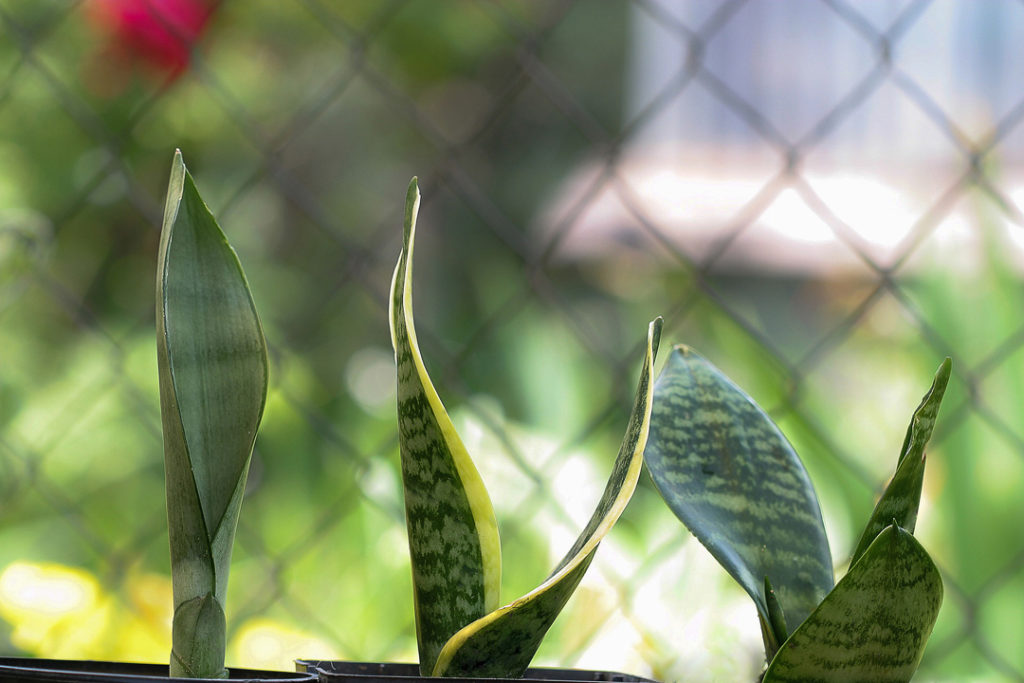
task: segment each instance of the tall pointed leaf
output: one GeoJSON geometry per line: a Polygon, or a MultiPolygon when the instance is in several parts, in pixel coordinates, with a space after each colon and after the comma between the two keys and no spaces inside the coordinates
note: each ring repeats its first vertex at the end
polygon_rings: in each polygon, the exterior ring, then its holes
{"type": "Polygon", "coordinates": [[[766,652],[772,652],[779,646],[772,627],[774,609],[769,609],[764,588],[767,577],[789,625],[798,625],[816,606],[833,585],[831,559],[817,498],[803,465],[782,433],[754,401],[705,359],[686,346],[679,345],[673,351],[655,386],[651,430],[645,456],[653,481],[670,508],[755,601],[766,638],[766,652]]]}
{"type": "Polygon", "coordinates": [[[823,681],[840,682],[904,683],[910,680],[919,663],[942,602],[943,589],[940,574],[928,554],[908,531],[892,524],[878,534],[864,554],[810,616],[798,627],[773,658],[763,679],[764,683],[823,681]]]}
{"type": "Polygon", "coordinates": [[[417,342],[412,305],[412,269],[416,219],[420,198],[417,181],[414,177],[407,192],[404,226],[404,243],[391,286],[391,335],[396,358],[398,385],[398,421],[408,536],[413,575],[415,610],[421,672],[428,676],[444,643],[457,631],[497,607],[500,578],[500,544],[492,506],[481,479],[427,374],[417,342]]]}
{"type": "Polygon", "coordinates": [[[157,273],[157,345],[175,614],[171,663],[172,676],[217,677],[224,675],[224,605],[232,543],[257,429],[262,415],[267,389],[267,357],[264,337],[242,269],[235,254],[199,194],[179,152],[174,157],[164,214],[157,273]]]}
{"type": "Polygon", "coordinates": [[[649,431],[653,386],[653,364],[660,340],[662,321],[660,317],[649,324],[644,362],[627,430],[605,490],[590,520],[572,547],[541,586],[515,601],[470,624],[452,637],[440,654],[433,675],[444,676],[519,678],[524,674],[544,636],[577,586],[596,553],[597,546],[617,520],[633,494],[642,466],[642,455],[649,431]]]}
{"type": "Polygon", "coordinates": [[[856,547],[851,560],[851,564],[856,562],[881,530],[893,522],[910,532],[914,532],[921,495],[925,468],[925,448],[931,436],[944,393],[951,373],[951,359],[946,358],[939,366],[931,386],[912,416],[900,453],[896,472],[877,503],[856,547]]]}

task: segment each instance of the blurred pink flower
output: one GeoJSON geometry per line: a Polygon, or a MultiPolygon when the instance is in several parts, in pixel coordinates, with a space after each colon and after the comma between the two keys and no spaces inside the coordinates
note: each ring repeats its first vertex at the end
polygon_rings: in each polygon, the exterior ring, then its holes
{"type": "Polygon", "coordinates": [[[121,69],[131,68],[140,63],[156,70],[160,76],[173,80],[182,74],[188,66],[192,46],[199,38],[215,8],[215,3],[210,0],[89,0],[87,4],[92,22],[106,37],[107,43],[102,51],[104,57],[112,58],[121,69]]]}

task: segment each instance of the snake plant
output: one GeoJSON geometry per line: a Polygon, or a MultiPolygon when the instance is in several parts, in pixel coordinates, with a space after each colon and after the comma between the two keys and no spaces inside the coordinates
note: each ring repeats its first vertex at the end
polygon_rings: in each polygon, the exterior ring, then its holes
{"type": "Polygon", "coordinates": [[[948,357],[939,367],[932,385],[913,414],[899,455],[895,474],[881,496],[855,548],[847,574],[833,586],[833,566],[816,493],[799,458],[780,430],[751,398],[708,361],[686,346],[677,346],[655,384],[653,413],[645,458],[657,490],[674,513],[751,597],[757,608],[766,653],[765,683],[788,681],[909,681],[918,665],[941,604],[943,588],[939,572],[926,551],[913,536],[924,474],[925,452],[952,368],[948,357]]]}
{"type": "Polygon", "coordinates": [[[191,678],[225,678],[225,596],[233,541],[254,442],[266,399],[268,366],[266,344],[247,283],[236,255],[199,194],[179,152],[175,152],[163,218],[156,283],[156,315],[158,362],[174,604],[170,675],[191,678]]]}
{"type": "Polygon", "coordinates": [[[420,197],[416,178],[409,185],[405,206],[403,247],[395,270],[391,290],[391,333],[397,366],[399,438],[409,546],[413,573],[415,614],[421,674],[437,676],[522,677],[542,639],[588,568],[603,537],[616,521],[634,491],[642,465],[642,455],[649,431],[653,386],[653,364],[660,338],[661,318],[651,322],[646,333],[646,350],[631,416],[607,486],[587,526],[544,582],[531,592],[501,607],[499,596],[501,565],[499,538],[493,509],[484,484],[428,376],[417,340],[412,307],[412,273],[416,220],[420,197]]]}

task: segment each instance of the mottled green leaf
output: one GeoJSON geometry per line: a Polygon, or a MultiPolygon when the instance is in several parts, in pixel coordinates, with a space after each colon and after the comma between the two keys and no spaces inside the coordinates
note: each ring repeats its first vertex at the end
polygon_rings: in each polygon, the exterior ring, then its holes
{"type": "Polygon", "coordinates": [[[893,522],[912,533],[915,529],[923,482],[926,461],[925,448],[931,436],[944,393],[951,373],[951,359],[946,358],[937,370],[932,384],[912,416],[900,453],[896,472],[877,503],[852,556],[851,564],[857,561],[881,530],[893,522]]]}
{"type": "Polygon", "coordinates": [[[196,627],[190,611],[209,595],[222,613],[234,533],[255,437],[262,414],[267,390],[267,357],[264,336],[238,259],[198,192],[179,152],[175,154],[164,213],[157,274],[157,342],[175,614],[174,636],[187,639],[187,646],[175,647],[171,665],[176,674],[215,677],[223,673],[223,638],[185,635],[196,627]],[[186,603],[194,606],[179,614],[186,603]],[[201,642],[202,652],[192,645],[201,642]]]}
{"type": "Polygon", "coordinates": [[[649,325],[646,352],[632,412],[623,441],[604,492],[590,520],[572,547],[541,586],[515,601],[472,623],[454,635],[441,652],[432,675],[445,676],[518,678],[524,674],[544,636],[575,589],[592,560],[600,542],[617,520],[633,493],[642,467],[642,455],[649,431],[653,383],[653,363],[660,340],[662,321],[659,317],[649,325]]]}
{"type": "Polygon", "coordinates": [[[686,346],[676,346],[655,385],[651,430],[644,457],[655,485],[670,508],[755,601],[766,637],[766,653],[778,648],[763,587],[767,576],[790,625],[800,624],[834,585],[831,558],[816,495],[801,461],[777,427],[755,402],[705,359],[686,346]]]}
{"type": "Polygon", "coordinates": [[[801,682],[829,682],[902,683],[910,680],[916,670],[939,611],[943,593],[941,578],[929,555],[908,531],[891,524],[878,534],[867,550],[817,608],[793,633],[773,658],[763,679],[764,683],[801,682]]]}
{"type": "Polygon", "coordinates": [[[763,639],[766,644],[773,644],[770,651],[766,651],[767,659],[770,659],[778,649],[774,644],[780,644],[788,638],[789,631],[783,608],[780,604],[768,577],[764,579],[764,592],[768,614],[768,620],[761,622],[764,630],[763,639]]]}
{"type": "Polygon", "coordinates": [[[421,672],[428,676],[443,645],[454,633],[497,607],[500,581],[500,544],[492,506],[482,481],[427,374],[417,341],[412,309],[412,270],[416,219],[420,197],[415,177],[407,190],[404,226],[404,244],[394,275],[391,290],[391,334],[396,360],[398,384],[398,419],[403,483],[413,580],[416,621],[421,672]]]}

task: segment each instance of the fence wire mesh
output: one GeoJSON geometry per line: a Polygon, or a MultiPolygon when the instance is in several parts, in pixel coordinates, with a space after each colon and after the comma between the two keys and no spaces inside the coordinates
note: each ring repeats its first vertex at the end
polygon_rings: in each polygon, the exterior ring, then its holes
{"type": "MultiPolygon", "coordinates": [[[[839,567],[893,466],[905,423],[942,357],[954,357],[954,378],[932,445],[919,535],[942,568],[947,596],[919,680],[1024,680],[1024,572],[1020,493],[1024,488],[1024,338],[1021,246],[1024,242],[1024,62],[1013,52],[1024,29],[1024,3],[844,2],[840,0],[588,3],[582,2],[225,2],[103,0],[42,2],[0,1],[0,649],[52,656],[159,659],[168,651],[170,606],[153,333],[152,287],[163,191],[172,150],[180,145],[206,199],[241,255],[272,346],[272,387],[239,527],[229,600],[231,662],[279,665],[295,654],[373,659],[416,656],[399,484],[386,302],[407,180],[417,174],[424,194],[416,276],[418,325],[428,365],[493,493],[506,557],[503,594],[511,599],[539,583],[586,519],[625,424],[646,320],[664,314],[667,340],[699,347],[765,406],[798,448],[816,484],[839,567]]],[[[646,480],[541,653],[541,661],[691,680],[751,680],[758,670],[759,634],[753,608],[660,504],[646,480]]]]}

